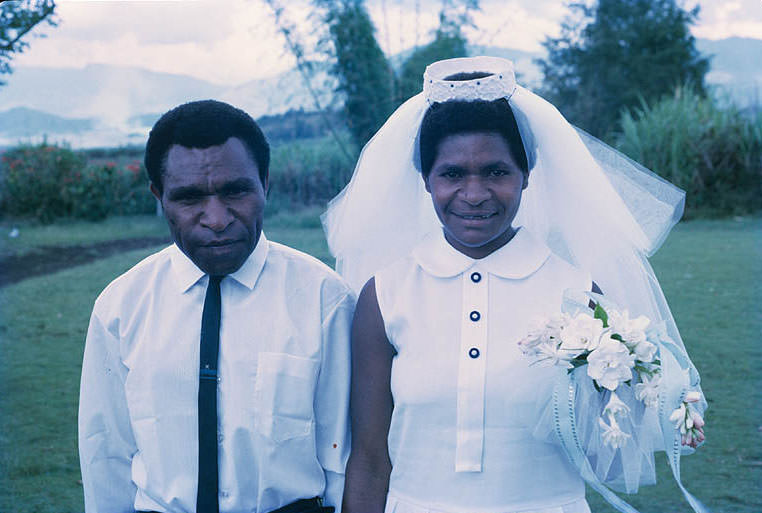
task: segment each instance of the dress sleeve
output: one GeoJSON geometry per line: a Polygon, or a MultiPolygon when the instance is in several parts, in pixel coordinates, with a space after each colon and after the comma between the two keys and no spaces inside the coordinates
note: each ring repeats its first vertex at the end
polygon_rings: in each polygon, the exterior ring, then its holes
{"type": "Polygon", "coordinates": [[[336,507],[336,513],[340,512],[344,480],[345,467],[350,450],[349,413],[349,395],[351,362],[350,353],[350,332],[355,303],[352,293],[346,293],[329,312],[322,321],[322,348],[321,365],[316,389],[315,402],[317,456],[326,476],[325,505],[336,507]]]}
{"type": "Polygon", "coordinates": [[[133,456],[137,450],[129,419],[124,387],[127,370],[119,356],[119,340],[106,327],[94,310],[91,318],[87,335],[82,369],[78,425],[79,453],[86,512],[109,513],[133,512],[136,493],[136,487],[131,478],[131,464],[133,456]]]}

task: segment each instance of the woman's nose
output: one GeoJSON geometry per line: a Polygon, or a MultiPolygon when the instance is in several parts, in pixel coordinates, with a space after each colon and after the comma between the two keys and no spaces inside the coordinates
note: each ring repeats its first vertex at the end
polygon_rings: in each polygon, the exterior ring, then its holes
{"type": "Polygon", "coordinates": [[[470,177],[466,179],[461,192],[463,200],[472,205],[477,205],[489,199],[490,193],[488,189],[480,178],[481,177],[470,177]]]}
{"type": "Polygon", "coordinates": [[[203,212],[200,221],[203,226],[210,229],[215,232],[222,232],[233,222],[234,218],[227,205],[215,195],[211,195],[205,203],[203,212]]]}

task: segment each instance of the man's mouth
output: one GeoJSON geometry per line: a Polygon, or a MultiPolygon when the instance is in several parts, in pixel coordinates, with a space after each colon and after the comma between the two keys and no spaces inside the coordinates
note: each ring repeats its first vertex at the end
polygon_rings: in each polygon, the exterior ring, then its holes
{"type": "Polygon", "coordinates": [[[222,247],[231,245],[241,241],[238,240],[228,239],[223,240],[213,241],[204,244],[204,246],[209,247],[222,247]]]}

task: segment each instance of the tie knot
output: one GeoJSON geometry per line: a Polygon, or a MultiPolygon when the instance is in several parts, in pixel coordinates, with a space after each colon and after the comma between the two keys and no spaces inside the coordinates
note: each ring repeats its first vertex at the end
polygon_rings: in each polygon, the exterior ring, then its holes
{"type": "Polygon", "coordinates": [[[224,277],[224,275],[209,275],[209,285],[212,286],[219,286],[219,285],[221,281],[224,277]]]}

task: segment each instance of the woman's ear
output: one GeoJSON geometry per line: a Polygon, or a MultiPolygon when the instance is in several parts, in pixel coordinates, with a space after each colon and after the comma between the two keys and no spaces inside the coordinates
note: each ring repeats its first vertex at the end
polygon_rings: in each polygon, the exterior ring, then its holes
{"type": "Polygon", "coordinates": [[[425,188],[428,193],[431,193],[430,185],[429,181],[430,173],[426,175],[423,175],[423,173],[421,173],[422,178],[424,182],[425,188]]]}
{"type": "Polygon", "coordinates": [[[528,185],[528,182],[529,172],[524,172],[522,173],[523,177],[522,190],[526,189],[528,185]]]}

